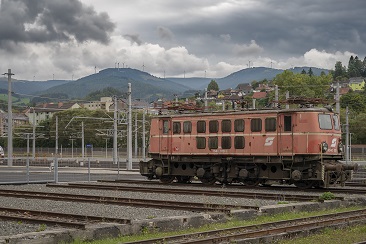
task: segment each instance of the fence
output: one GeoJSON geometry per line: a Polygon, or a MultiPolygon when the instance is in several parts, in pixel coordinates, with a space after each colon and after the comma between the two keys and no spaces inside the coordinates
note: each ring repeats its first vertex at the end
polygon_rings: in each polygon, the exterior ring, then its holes
{"type": "Polygon", "coordinates": [[[83,181],[110,180],[114,180],[119,179],[127,174],[139,177],[138,168],[139,170],[138,162],[142,159],[140,155],[140,151],[138,155],[133,155],[132,166],[133,171],[125,171],[127,166],[125,150],[119,150],[117,157],[117,163],[113,164],[113,149],[97,148],[89,148],[84,151],[84,159],[81,155],[81,148],[66,148],[60,149],[56,156],[54,148],[37,148],[34,159],[31,152],[28,156],[25,148],[14,148],[13,159],[12,166],[8,166],[7,157],[0,162],[0,184],[14,184],[35,183],[58,182],[83,181]]]}
{"type": "MultiPolygon", "coordinates": [[[[108,180],[113,180],[120,179],[128,175],[135,178],[140,176],[138,170],[139,168],[138,163],[141,159],[141,150],[138,150],[138,154],[133,154],[132,171],[125,171],[126,167],[126,149],[119,149],[117,164],[114,164],[112,158],[113,152],[113,148],[86,148],[84,154],[84,158],[81,157],[81,148],[60,148],[59,153],[55,155],[55,148],[37,148],[34,159],[31,154],[27,156],[27,150],[23,148],[14,148],[13,166],[8,166],[6,158],[0,161],[0,184],[15,184],[34,183],[57,182],[85,181],[108,180]]],[[[350,154],[352,161],[366,161],[366,145],[352,145],[350,154]]],[[[366,168],[365,162],[358,162],[362,169],[366,168]]],[[[366,182],[366,175],[357,176],[366,182]]]]}

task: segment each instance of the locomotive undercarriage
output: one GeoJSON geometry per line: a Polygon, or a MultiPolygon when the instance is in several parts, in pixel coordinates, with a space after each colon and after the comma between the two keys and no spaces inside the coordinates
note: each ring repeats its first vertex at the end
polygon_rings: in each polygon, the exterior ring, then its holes
{"type": "Polygon", "coordinates": [[[352,173],[357,167],[353,165],[345,165],[338,162],[339,158],[322,158],[317,155],[312,156],[278,157],[260,157],[256,156],[252,157],[195,157],[177,156],[163,157],[159,156],[147,162],[140,162],[140,173],[150,179],[158,179],[163,183],[170,183],[176,180],[182,183],[188,183],[194,178],[198,179],[205,184],[212,184],[219,182],[226,184],[235,183],[240,183],[253,186],[260,184],[264,185],[279,184],[293,184],[300,188],[322,187],[326,188],[331,186],[342,185],[352,177],[352,173]]]}

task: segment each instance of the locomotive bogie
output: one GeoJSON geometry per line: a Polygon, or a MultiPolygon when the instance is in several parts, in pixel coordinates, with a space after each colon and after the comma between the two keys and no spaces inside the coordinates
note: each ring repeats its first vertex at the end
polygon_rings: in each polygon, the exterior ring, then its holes
{"type": "Polygon", "coordinates": [[[341,133],[338,115],[325,109],[295,109],[288,110],[247,111],[243,112],[172,115],[156,117],[152,119],[150,135],[150,145],[149,154],[152,159],[147,162],[140,162],[140,173],[149,178],[157,178],[166,184],[176,179],[180,182],[188,182],[194,177],[206,184],[239,182],[249,185],[278,183],[293,184],[303,188],[317,186],[324,187],[333,186],[338,184],[342,185],[352,177],[352,171],[356,167],[341,164],[342,154],[341,133]]]}

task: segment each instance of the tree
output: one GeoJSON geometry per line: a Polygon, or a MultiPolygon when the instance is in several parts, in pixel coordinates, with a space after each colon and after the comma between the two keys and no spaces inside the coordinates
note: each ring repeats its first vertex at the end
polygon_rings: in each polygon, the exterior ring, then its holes
{"type": "Polygon", "coordinates": [[[280,88],[279,92],[282,97],[286,96],[285,95],[286,91],[289,91],[291,97],[292,96],[314,98],[326,98],[329,90],[330,85],[332,81],[332,77],[331,74],[321,76],[317,76],[313,75],[313,76],[298,74],[296,74],[289,70],[285,70],[285,71],[275,77],[273,81],[280,88]]]}
{"type": "Polygon", "coordinates": [[[208,91],[212,90],[219,91],[219,87],[216,81],[215,80],[211,80],[211,81],[208,85],[207,89],[208,91]]]}
{"type": "Polygon", "coordinates": [[[315,75],[314,74],[311,67],[310,67],[308,71],[308,75],[311,76],[315,75]]]}
{"type": "Polygon", "coordinates": [[[348,105],[349,109],[350,109],[357,113],[366,112],[366,99],[365,95],[357,92],[349,92],[349,93],[342,95],[340,100],[341,106],[342,108],[346,108],[348,105]]]}
{"type": "Polygon", "coordinates": [[[302,68],[301,74],[306,74],[306,71],[303,69],[302,68]]]}
{"type": "Polygon", "coordinates": [[[354,59],[352,55],[349,60],[348,69],[348,75],[350,78],[353,77],[358,77],[362,75],[362,71],[363,63],[361,60],[360,61],[357,55],[354,59]]]}
{"type": "Polygon", "coordinates": [[[333,74],[333,78],[336,80],[341,80],[342,78],[347,76],[347,72],[346,67],[343,66],[341,61],[337,61],[335,65],[335,69],[333,74]]]}

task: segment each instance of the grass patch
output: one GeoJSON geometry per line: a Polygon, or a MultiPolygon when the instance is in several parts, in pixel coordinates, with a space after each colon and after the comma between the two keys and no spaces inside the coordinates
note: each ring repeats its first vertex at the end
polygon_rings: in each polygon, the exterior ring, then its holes
{"type": "Polygon", "coordinates": [[[319,199],[322,200],[331,200],[335,198],[335,195],[333,193],[329,192],[325,192],[321,195],[320,195],[319,199]]]}
{"type": "Polygon", "coordinates": [[[273,215],[271,216],[260,216],[252,220],[233,220],[226,223],[219,223],[215,224],[205,225],[199,228],[191,228],[183,230],[170,232],[158,232],[153,228],[144,227],[139,235],[124,236],[117,238],[101,240],[93,241],[92,242],[74,241],[73,244],[112,244],[130,242],[149,239],[158,238],[174,235],[188,234],[197,232],[228,228],[235,227],[252,225],[278,221],[309,217],[318,215],[335,213],[354,210],[365,209],[361,206],[352,206],[354,207],[341,208],[324,210],[309,212],[291,212],[273,215]]]}
{"type": "Polygon", "coordinates": [[[321,243],[344,244],[351,244],[362,241],[366,240],[366,224],[358,226],[347,228],[337,230],[328,228],[322,231],[321,233],[309,236],[309,237],[292,239],[276,242],[279,244],[300,244],[317,243],[321,243]]]}

